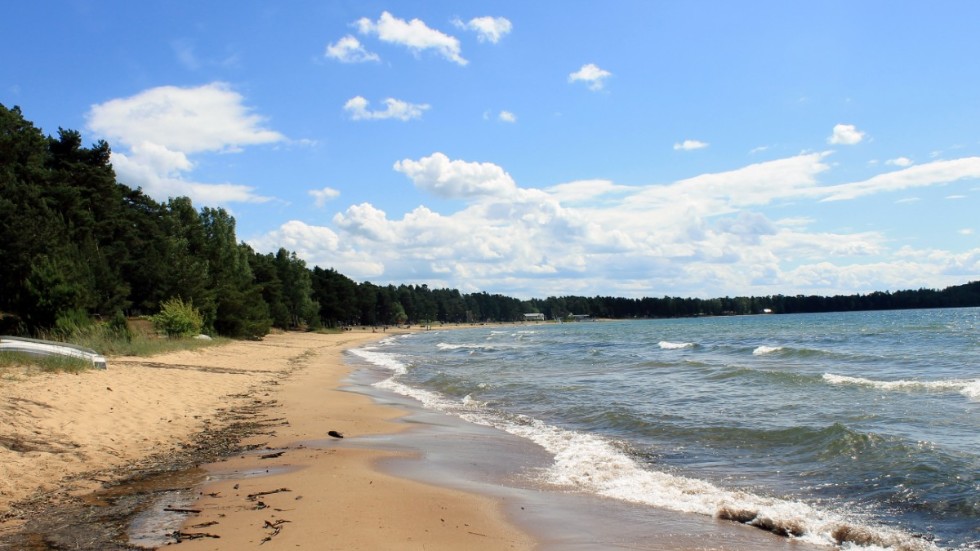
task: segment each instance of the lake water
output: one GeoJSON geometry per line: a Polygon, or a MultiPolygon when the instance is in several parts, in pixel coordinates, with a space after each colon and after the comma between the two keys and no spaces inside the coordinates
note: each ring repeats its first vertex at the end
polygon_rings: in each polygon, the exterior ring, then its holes
{"type": "Polygon", "coordinates": [[[432,331],[391,338],[351,353],[383,375],[377,387],[419,400],[421,406],[506,432],[542,447],[550,464],[534,472],[544,486],[656,509],[730,519],[808,542],[871,549],[978,549],[980,540],[980,309],[961,309],[538,324],[432,331]]]}

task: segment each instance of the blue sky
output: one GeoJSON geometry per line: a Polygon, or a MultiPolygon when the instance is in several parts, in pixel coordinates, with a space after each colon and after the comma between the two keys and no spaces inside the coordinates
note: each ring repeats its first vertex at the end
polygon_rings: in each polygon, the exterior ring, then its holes
{"type": "Polygon", "coordinates": [[[423,284],[528,298],[554,295],[699,296],[851,293],[955,285],[980,278],[980,164],[980,4],[973,2],[663,2],[647,1],[357,2],[41,1],[8,4],[0,24],[0,104],[15,106],[48,135],[62,127],[80,130],[88,142],[109,141],[118,180],[160,199],[187,194],[197,206],[223,206],[237,218],[239,238],[265,253],[285,246],[313,265],[334,268],[359,282],[423,284]]]}

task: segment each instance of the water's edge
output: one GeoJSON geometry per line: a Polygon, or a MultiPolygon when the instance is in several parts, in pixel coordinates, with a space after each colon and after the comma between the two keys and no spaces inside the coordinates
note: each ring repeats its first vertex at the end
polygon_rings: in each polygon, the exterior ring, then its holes
{"type": "Polygon", "coordinates": [[[509,520],[537,540],[542,550],[564,550],[597,551],[610,549],[683,550],[699,549],[781,551],[806,551],[826,548],[793,540],[729,521],[636,505],[589,494],[542,486],[533,475],[551,464],[553,457],[541,447],[527,440],[494,428],[474,424],[448,414],[424,409],[415,399],[371,386],[383,376],[377,370],[346,357],[355,366],[344,390],[369,396],[377,403],[400,408],[409,413],[398,421],[411,425],[410,430],[394,434],[348,439],[351,445],[408,452],[405,457],[382,460],[377,466],[386,473],[426,483],[489,496],[501,501],[509,520]]]}

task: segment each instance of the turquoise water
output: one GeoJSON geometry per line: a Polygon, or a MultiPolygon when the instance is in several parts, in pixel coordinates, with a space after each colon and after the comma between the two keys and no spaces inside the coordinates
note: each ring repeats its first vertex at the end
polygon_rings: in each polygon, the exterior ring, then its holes
{"type": "Polygon", "coordinates": [[[539,473],[543,483],[641,505],[731,519],[806,541],[849,547],[900,549],[971,549],[980,547],[980,309],[934,310],[517,325],[427,332],[389,339],[354,353],[389,373],[377,386],[419,399],[424,406],[503,430],[541,445],[553,456],[553,465],[539,473]]]}

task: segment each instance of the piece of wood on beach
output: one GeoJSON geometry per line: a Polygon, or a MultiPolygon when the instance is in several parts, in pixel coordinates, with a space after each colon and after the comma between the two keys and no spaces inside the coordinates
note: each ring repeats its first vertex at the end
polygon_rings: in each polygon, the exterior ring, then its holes
{"type": "Polygon", "coordinates": [[[201,532],[185,532],[178,530],[169,534],[170,537],[173,537],[176,543],[180,543],[184,540],[191,540],[205,538],[221,539],[219,535],[201,532]]]}
{"type": "Polygon", "coordinates": [[[281,532],[283,524],[291,522],[291,521],[283,519],[278,519],[272,523],[268,520],[265,520],[264,527],[273,530],[273,532],[261,540],[260,545],[265,543],[269,541],[281,532]]]}
{"type": "Polygon", "coordinates": [[[199,509],[193,509],[170,507],[166,507],[162,510],[169,512],[172,512],[190,514],[199,514],[203,511],[199,509]]]}
{"type": "Polygon", "coordinates": [[[259,455],[259,459],[267,459],[276,458],[281,456],[286,452],[284,451],[281,451],[272,453],[267,454],[259,455]]]}
{"type": "Polygon", "coordinates": [[[247,495],[247,500],[255,501],[257,497],[264,496],[284,492],[291,492],[291,490],[286,487],[281,488],[269,491],[259,492],[247,495]]]}
{"type": "Polygon", "coordinates": [[[206,522],[193,525],[189,527],[197,529],[211,526],[219,524],[219,521],[214,520],[206,522]]]}

